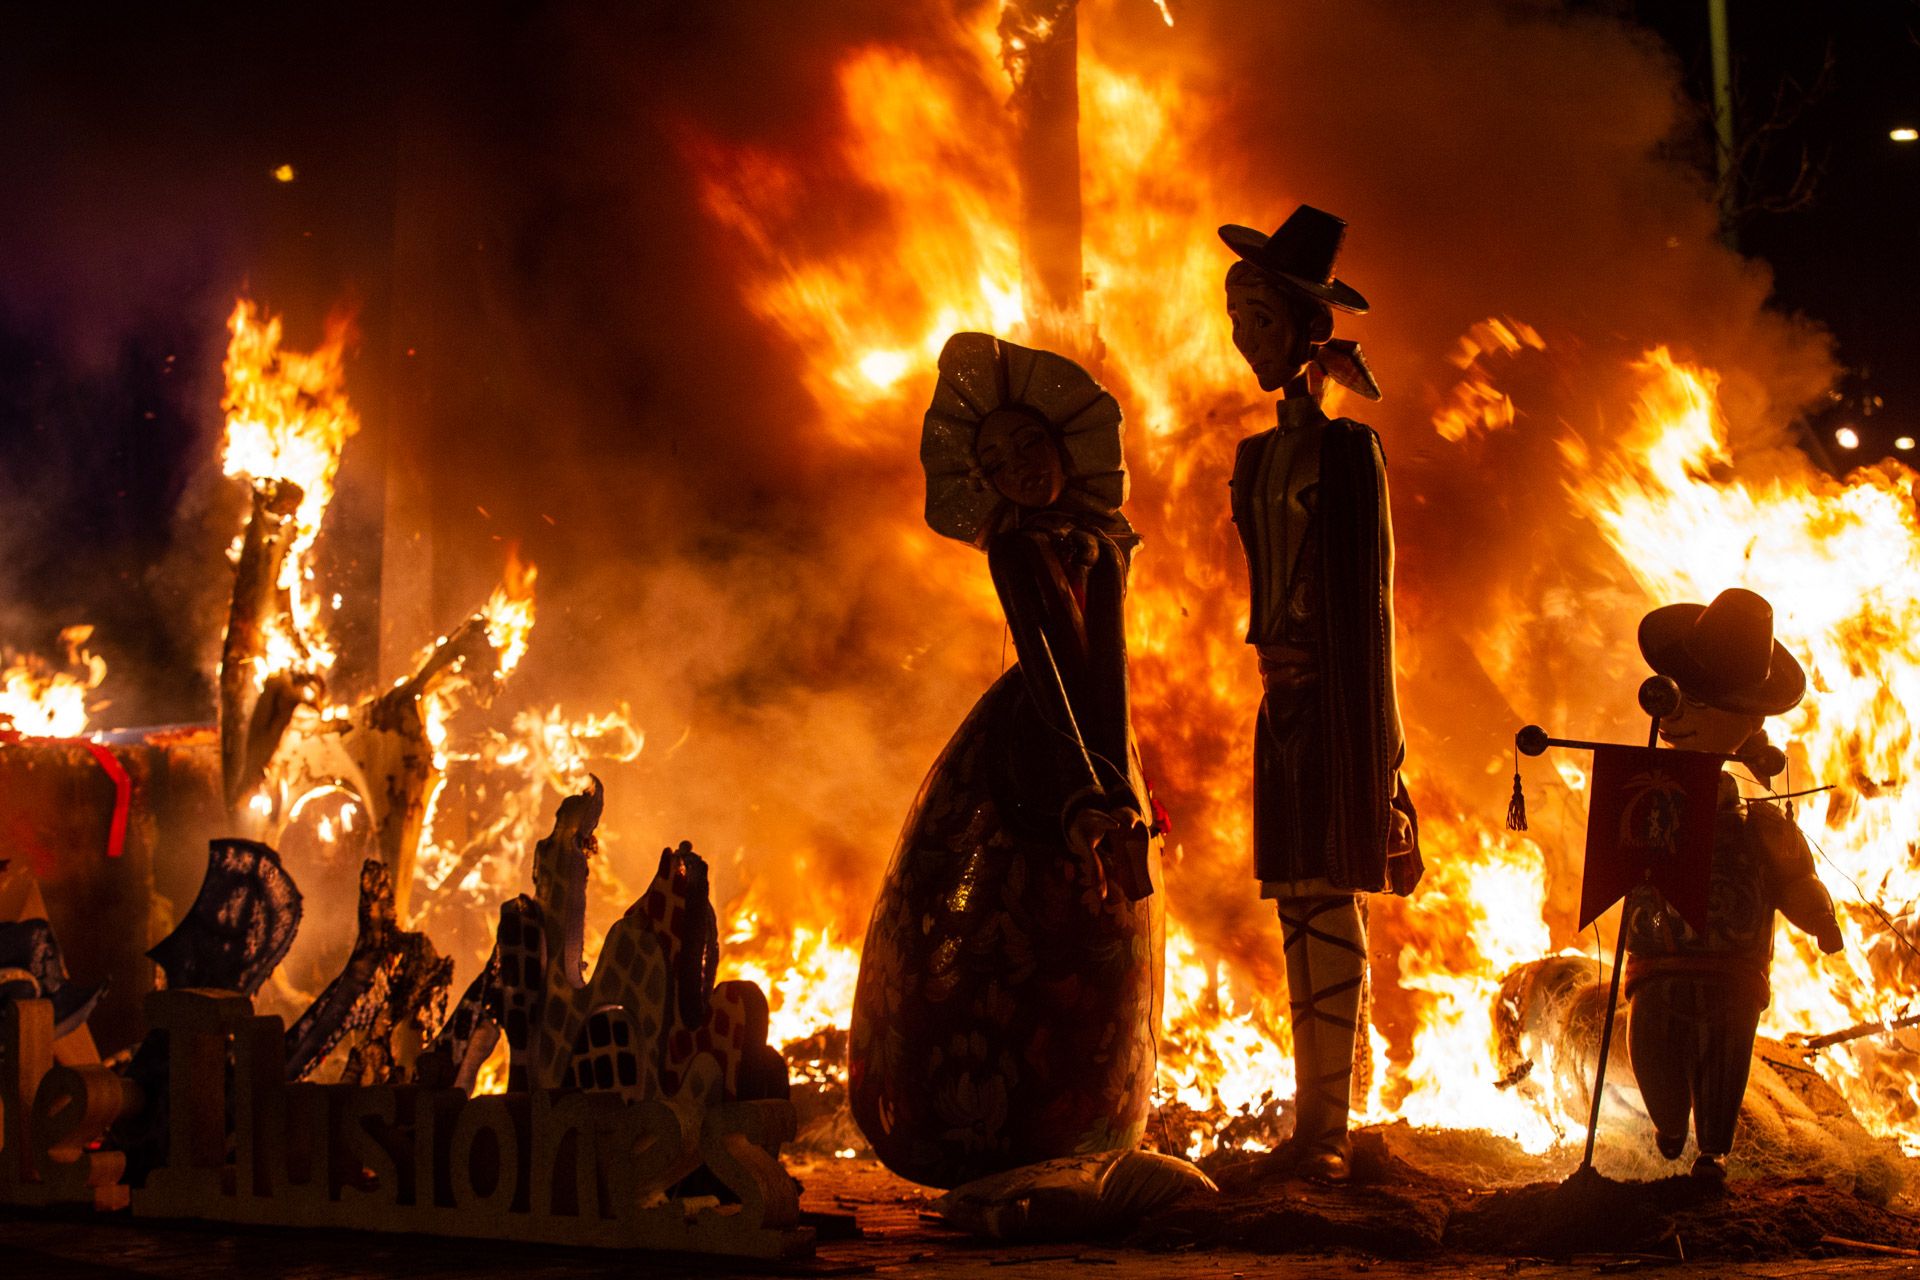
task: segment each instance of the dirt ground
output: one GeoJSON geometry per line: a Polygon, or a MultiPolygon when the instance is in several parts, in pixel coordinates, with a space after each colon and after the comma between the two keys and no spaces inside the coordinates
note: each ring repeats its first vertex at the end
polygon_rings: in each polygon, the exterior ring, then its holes
{"type": "MultiPolygon", "coordinates": [[[[819,1216],[823,1234],[813,1263],[776,1267],[408,1237],[234,1229],[11,1211],[0,1217],[0,1276],[37,1280],[116,1278],[284,1277],[288,1280],[398,1280],[419,1277],[627,1277],[842,1276],[870,1275],[979,1280],[1063,1280],[1085,1277],[1245,1280],[1260,1277],[1511,1277],[1533,1280],[1640,1272],[1721,1277],[1920,1277],[1920,1257],[1877,1255],[1850,1247],[1816,1246],[1809,1255],[1769,1259],[1680,1259],[1669,1244],[1662,1253],[1584,1249],[1562,1256],[1467,1256],[1450,1247],[1410,1257],[1385,1256],[1360,1246],[1334,1247],[1260,1235],[1283,1221],[1260,1207],[1291,1199],[1296,1216],[1314,1194],[1250,1184],[1214,1203],[1181,1211],[1212,1228],[1181,1235],[1180,1219],[1169,1215],[1142,1226],[1133,1243],[1005,1245],[973,1241],[928,1220],[934,1193],[894,1178],[869,1160],[827,1160],[794,1166],[806,1189],[802,1207],[819,1216]],[[1209,1243],[1239,1234],[1245,1243],[1209,1243]]],[[[1510,1221],[1483,1214],[1490,1229],[1507,1230],[1554,1215],[1544,1190],[1516,1192],[1505,1204],[1510,1221]]],[[[1805,1196],[1812,1188],[1789,1186],[1780,1194],[1805,1196]]],[[[1913,1225],[1896,1204],[1897,1225],[1913,1225]]]]}

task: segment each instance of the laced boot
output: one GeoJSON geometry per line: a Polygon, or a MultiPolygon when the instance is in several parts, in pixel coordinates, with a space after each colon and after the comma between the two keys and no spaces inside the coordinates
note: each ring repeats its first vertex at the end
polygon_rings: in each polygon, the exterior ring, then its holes
{"type": "Polygon", "coordinates": [[[1284,900],[1278,909],[1283,928],[1295,1046],[1296,1092],[1296,1128],[1285,1152],[1292,1175],[1337,1183],[1350,1177],[1351,1146],[1348,1130],[1354,1047],[1366,962],[1365,930],[1357,896],[1343,896],[1284,900]]]}

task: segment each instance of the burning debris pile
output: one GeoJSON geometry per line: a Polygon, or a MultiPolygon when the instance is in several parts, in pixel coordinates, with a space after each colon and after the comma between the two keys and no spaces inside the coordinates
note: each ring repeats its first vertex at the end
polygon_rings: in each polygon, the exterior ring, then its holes
{"type": "MultiPolygon", "coordinates": [[[[138,788],[112,742],[6,735],[4,767],[60,783],[77,773],[76,750],[114,779],[111,859],[134,821],[148,872],[180,844],[180,830],[158,830],[186,790],[231,834],[212,840],[197,897],[163,940],[146,950],[144,927],[105,941],[97,928],[69,927],[68,935],[139,952],[162,972],[163,989],[145,996],[143,1033],[104,1064],[86,1023],[100,989],[72,982],[49,916],[31,870],[0,861],[0,945],[11,959],[0,1015],[0,1057],[9,1064],[0,1198],[28,1205],[69,1201],[169,1215],[308,1224],[335,1213],[346,1225],[786,1256],[811,1248],[777,1152],[793,1130],[785,1062],[769,1043],[766,997],[752,981],[715,982],[720,943],[703,861],[686,845],[664,853],[655,880],[608,932],[590,973],[585,955],[589,882],[604,794],[597,778],[559,804],[552,833],[531,849],[511,847],[543,804],[542,788],[585,764],[596,743],[630,759],[641,740],[617,715],[592,719],[582,737],[539,717],[515,724],[540,750],[495,735],[469,753],[518,774],[500,804],[509,811],[450,850],[434,830],[457,696],[490,697],[527,649],[534,571],[514,561],[488,604],[426,649],[413,675],[348,705],[328,688],[337,657],[316,604],[311,559],[343,446],[357,424],[340,385],[341,331],[311,357],[281,350],[279,326],[243,302],[234,313],[228,367],[228,472],[249,478],[251,513],[236,545],[234,594],[221,661],[219,733],[144,734],[132,745],[138,788]],[[421,848],[434,850],[429,892],[463,899],[461,913],[508,885],[468,883],[489,858],[534,889],[503,902],[494,946],[451,1018],[446,1007],[456,965],[417,924],[428,914],[413,897],[421,848]],[[359,851],[354,932],[310,907],[342,900],[342,886],[320,875],[304,894],[280,852],[304,821],[318,842],[359,851]],[[316,927],[337,964],[323,988],[302,989],[286,965],[300,935],[316,927]],[[317,1134],[332,1106],[384,1117],[382,1137],[317,1134]],[[373,1196],[386,1212],[370,1215],[331,1194],[343,1182],[373,1196]],[[331,1093],[306,1112],[283,1093],[325,1079],[331,1093]],[[490,1129],[491,1157],[459,1137],[467,1123],[490,1129]],[[187,752],[190,765],[161,774],[145,758],[187,752]],[[496,1041],[511,1050],[497,1079],[481,1078],[496,1041]],[[84,1102],[71,1115],[47,1099],[77,1088],[84,1102]],[[252,1015],[254,997],[289,1009],[289,1018],[252,1015]],[[299,1186],[317,1187],[325,1208],[300,1207],[299,1186]],[[436,1123],[454,1136],[450,1151],[433,1142],[436,1123]]],[[[29,852],[59,873],[76,860],[73,817],[42,790],[13,789],[14,820],[49,832],[29,852]]],[[[100,965],[140,996],[141,969],[100,965]]],[[[49,698],[71,698],[76,682],[40,680],[49,698]]]]}

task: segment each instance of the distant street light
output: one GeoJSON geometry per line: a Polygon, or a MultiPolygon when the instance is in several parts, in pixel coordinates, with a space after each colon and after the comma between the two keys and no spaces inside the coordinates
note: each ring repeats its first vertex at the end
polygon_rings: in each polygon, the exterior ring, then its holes
{"type": "Polygon", "coordinates": [[[1891,130],[1889,136],[1892,141],[1900,143],[1908,143],[1920,141],[1920,130],[1910,127],[1898,127],[1891,130]]]}
{"type": "Polygon", "coordinates": [[[1899,451],[1905,452],[1913,450],[1916,445],[1915,437],[1904,435],[1896,438],[1894,442],[1894,448],[1899,451]]]}
{"type": "Polygon", "coordinates": [[[1856,430],[1849,426],[1844,426],[1837,429],[1834,434],[1834,439],[1837,445],[1843,449],[1852,450],[1858,448],[1860,443],[1860,438],[1856,430]]]}

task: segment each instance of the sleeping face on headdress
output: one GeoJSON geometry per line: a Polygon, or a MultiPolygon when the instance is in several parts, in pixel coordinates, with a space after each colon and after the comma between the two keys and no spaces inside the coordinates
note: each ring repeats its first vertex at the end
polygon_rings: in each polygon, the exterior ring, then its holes
{"type": "Polygon", "coordinates": [[[1017,407],[996,410],[983,420],[976,435],[974,451],[980,474],[995,491],[1012,503],[1028,508],[1045,508],[1056,502],[1064,491],[1066,479],[1062,458],[1050,424],[1036,415],[1017,407]]]}

